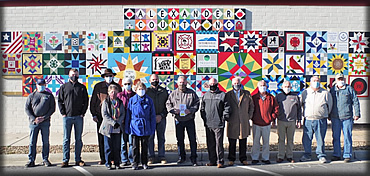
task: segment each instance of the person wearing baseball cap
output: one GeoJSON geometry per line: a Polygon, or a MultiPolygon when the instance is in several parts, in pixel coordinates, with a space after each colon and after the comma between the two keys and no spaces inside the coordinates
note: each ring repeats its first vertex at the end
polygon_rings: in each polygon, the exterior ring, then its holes
{"type": "Polygon", "coordinates": [[[331,112],[329,116],[329,120],[331,120],[332,126],[333,147],[334,147],[333,157],[330,160],[335,161],[341,160],[341,146],[340,139],[341,131],[343,131],[344,143],[344,147],[343,154],[344,162],[350,162],[352,155],[352,135],[353,121],[360,119],[360,105],[355,90],[349,85],[344,82],[344,74],[337,74],[335,77],[335,85],[329,90],[333,98],[333,107],[331,112]]]}

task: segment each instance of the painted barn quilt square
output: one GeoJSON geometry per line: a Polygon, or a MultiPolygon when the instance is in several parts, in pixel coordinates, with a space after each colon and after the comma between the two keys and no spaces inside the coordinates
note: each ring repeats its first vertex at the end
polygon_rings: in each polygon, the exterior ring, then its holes
{"type": "Polygon", "coordinates": [[[32,75],[39,74],[43,74],[43,65],[42,54],[23,54],[22,58],[23,62],[23,66],[22,69],[23,74],[34,74],[32,75]]]}
{"type": "Polygon", "coordinates": [[[264,74],[263,79],[267,84],[267,92],[275,96],[280,93],[283,92],[282,89],[283,82],[285,81],[284,76],[285,75],[265,75],[264,74]]]}
{"type": "Polygon", "coordinates": [[[327,31],[306,31],[305,35],[306,47],[305,45],[306,51],[306,53],[327,53],[327,31]]]}
{"type": "Polygon", "coordinates": [[[123,13],[124,11],[124,20],[130,20],[135,19],[135,9],[133,8],[124,8],[123,11],[124,9],[123,13]]]}
{"type": "Polygon", "coordinates": [[[57,53],[63,53],[63,33],[61,32],[45,32],[44,35],[44,52],[57,53]]]}
{"type": "Polygon", "coordinates": [[[86,31],[65,31],[64,34],[64,52],[67,53],[86,53],[86,31]]]}
{"type": "Polygon", "coordinates": [[[174,89],[174,75],[158,75],[159,79],[159,86],[161,86],[166,89],[168,94],[170,94],[174,89]]]}
{"type": "Polygon", "coordinates": [[[284,53],[285,49],[285,35],[284,31],[262,31],[262,52],[265,53],[284,53]]]}
{"type": "Polygon", "coordinates": [[[282,53],[262,53],[262,69],[263,67],[262,74],[265,75],[284,75],[284,54],[282,53]]]}
{"type": "Polygon", "coordinates": [[[213,15],[212,19],[223,19],[223,15],[224,17],[223,12],[223,8],[214,8],[213,11],[213,15]]]}
{"type": "Polygon", "coordinates": [[[141,32],[135,31],[131,31],[130,38],[131,36],[131,52],[151,52],[151,32],[149,31],[141,32]]]}
{"type": "Polygon", "coordinates": [[[235,20],[223,20],[223,25],[224,23],[223,30],[226,31],[232,31],[236,30],[235,27],[235,20]]]}
{"type": "Polygon", "coordinates": [[[176,20],[169,19],[168,22],[168,30],[177,31],[181,30],[179,29],[180,25],[179,24],[179,20],[178,19],[176,20]]]}
{"type": "Polygon", "coordinates": [[[327,34],[327,53],[348,53],[348,32],[332,32],[328,31],[327,34]]]}
{"type": "Polygon", "coordinates": [[[239,52],[239,32],[237,31],[230,32],[224,31],[220,31],[219,34],[219,52],[239,52]]]}
{"type": "Polygon", "coordinates": [[[20,54],[2,54],[2,75],[22,75],[22,55],[20,54]]]}
{"type": "Polygon", "coordinates": [[[121,85],[124,78],[131,78],[133,81],[135,86],[138,81],[143,82],[146,86],[150,86],[149,79],[149,78],[152,73],[152,53],[111,53],[109,54],[108,55],[108,68],[112,68],[116,74],[117,82],[121,85]]]}
{"type": "Polygon", "coordinates": [[[218,53],[218,31],[196,31],[196,52],[199,53],[218,53]]]}
{"type": "Polygon", "coordinates": [[[201,19],[201,30],[204,31],[212,30],[212,25],[213,27],[212,22],[212,20],[203,19],[202,21],[201,19]]]}
{"type": "Polygon", "coordinates": [[[43,56],[43,74],[46,75],[63,75],[65,74],[65,70],[64,65],[65,67],[64,59],[65,61],[64,55],[66,54],[62,53],[44,53],[43,56]]]}
{"type": "Polygon", "coordinates": [[[87,79],[87,88],[89,97],[91,97],[91,96],[93,92],[93,90],[96,84],[102,81],[105,81],[104,78],[100,77],[102,76],[95,75],[93,76],[88,76],[87,79]]]}
{"type": "Polygon", "coordinates": [[[222,19],[218,19],[216,20],[212,20],[212,30],[217,31],[222,30],[224,25],[223,24],[223,20],[222,19]]]}
{"type": "Polygon", "coordinates": [[[157,8],[157,19],[167,20],[168,18],[168,9],[166,8],[157,8]]]}
{"type": "Polygon", "coordinates": [[[370,32],[349,32],[349,53],[370,53],[370,32]]]}
{"type": "Polygon", "coordinates": [[[26,97],[30,94],[37,90],[36,85],[36,83],[38,79],[42,79],[44,77],[41,75],[23,75],[22,78],[22,96],[24,97],[26,97]]]}
{"type": "Polygon", "coordinates": [[[366,54],[358,53],[359,54],[354,53],[350,53],[349,56],[349,75],[370,75],[370,70],[369,66],[370,60],[370,54],[366,54]]]}
{"type": "Polygon", "coordinates": [[[306,53],[306,74],[309,75],[327,75],[327,54],[325,53],[306,53]]]}
{"type": "Polygon", "coordinates": [[[174,67],[175,71],[174,70],[174,75],[196,75],[196,55],[193,53],[176,53],[175,56],[175,63],[174,67]]]}
{"type": "Polygon", "coordinates": [[[169,52],[170,53],[153,53],[152,58],[152,72],[156,74],[166,75],[170,75],[174,73],[174,58],[173,54],[169,52]]]}
{"type": "Polygon", "coordinates": [[[163,52],[172,52],[173,50],[173,36],[171,31],[153,31],[152,36],[152,51],[163,52]]]}
{"type": "MultiPolygon", "coordinates": [[[[187,80],[187,88],[188,88],[196,92],[196,87],[197,81],[196,83],[197,78],[196,80],[196,75],[188,75],[186,76],[187,80]]],[[[181,75],[174,75],[174,90],[178,89],[178,86],[177,81],[180,76],[181,75]]]]}
{"type": "Polygon", "coordinates": [[[108,65],[108,53],[104,52],[93,52],[87,54],[86,63],[86,75],[92,76],[93,75],[99,75],[103,74],[108,65]]]}
{"type": "Polygon", "coordinates": [[[305,33],[303,32],[285,32],[286,41],[285,52],[305,52],[305,33]]]}
{"type": "Polygon", "coordinates": [[[45,80],[46,84],[46,88],[45,90],[51,93],[56,97],[57,97],[61,86],[65,83],[68,82],[68,78],[69,79],[67,75],[44,75],[43,77],[45,80]]]}
{"type": "Polygon", "coordinates": [[[206,74],[217,74],[218,66],[218,58],[217,60],[218,54],[197,54],[197,74],[201,75],[206,74]]]}
{"type": "Polygon", "coordinates": [[[84,53],[71,53],[69,54],[65,54],[65,75],[67,75],[69,74],[69,70],[73,68],[78,70],[79,71],[79,75],[86,75],[86,54],[84,53]]]}
{"type": "Polygon", "coordinates": [[[158,19],[157,22],[157,30],[160,31],[171,31],[169,28],[168,24],[168,20],[167,19],[165,20],[161,19],[163,20],[158,19]]]}
{"type": "Polygon", "coordinates": [[[240,45],[240,52],[245,52],[243,53],[251,52],[255,52],[262,53],[262,31],[240,31],[240,37],[239,41],[240,45]]]}
{"type": "MultiPolygon", "coordinates": [[[[327,75],[319,75],[320,87],[325,88],[323,89],[328,89],[328,85],[327,80],[328,80],[327,75]]],[[[316,76],[314,75],[305,75],[306,83],[306,88],[309,88],[310,86],[310,81],[313,76],[316,76]]]]}
{"type": "Polygon", "coordinates": [[[258,54],[254,53],[219,53],[218,58],[218,64],[219,86],[220,90],[225,92],[231,90],[232,90],[232,79],[236,76],[240,76],[242,79],[241,83],[244,89],[249,91],[253,94],[257,93],[257,85],[258,81],[262,80],[262,57],[260,52],[258,56],[258,54]]]}
{"type": "Polygon", "coordinates": [[[23,43],[22,32],[20,31],[14,31],[10,32],[1,32],[1,42],[0,49],[1,53],[6,54],[15,53],[13,54],[18,54],[22,53],[23,47],[23,43]]]}
{"type": "Polygon", "coordinates": [[[285,65],[284,70],[285,68],[285,74],[305,74],[306,64],[305,58],[305,54],[303,53],[285,53],[285,65]]]}
{"type": "Polygon", "coordinates": [[[94,52],[107,52],[108,48],[107,43],[108,36],[107,32],[102,32],[87,31],[86,38],[87,51],[86,53],[88,54],[94,52]]]}
{"type": "Polygon", "coordinates": [[[129,52],[130,50],[131,43],[130,35],[130,31],[108,31],[108,53],[120,53],[129,52]],[[128,39],[130,40],[127,40],[128,39]]]}
{"type": "Polygon", "coordinates": [[[191,20],[189,19],[180,19],[179,22],[179,30],[182,31],[190,31],[191,27],[191,20]]]}
{"type": "Polygon", "coordinates": [[[209,80],[212,78],[216,78],[214,79],[218,80],[218,76],[216,75],[197,75],[196,78],[196,92],[198,96],[198,97],[202,97],[204,94],[210,90],[209,80]]]}
{"type": "Polygon", "coordinates": [[[297,93],[299,95],[301,94],[305,87],[305,77],[302,75],[286,75],[285,77],[285,81],[286,80],[291,82],[291,86],[292,86],[291,92],[297,93]]]}
{"type": "Polygon", "coordinates": [[[369,80],[370,76],[368,75],[349,75],[348,77],[348,81],[349,85],[351,85],[354,89],[357,95],[357,97],[369,97],[369,85],[370,87],[369,80]]]}
{"type": "Polygon", "coordinates": [[[196,47],[195,42],[195,40],[196,36],[195,31],[191,32],[186,31],[174,31],[174,51],[177,52],[195,52],[196,47]]]}
{"type": "Polygon", "coordinates": [[[348,54],[333,54],[329,53],[328,56],[328,75],[335,75],[340,73],[346,75],[348,75],[348,54]]]}
{"type": "Polygon", "coordinates": [[[180,8],[179,10],[180,14],[179,12],[179,18],[182,19],[191,19],[191,9],[189,8],[180,8]]]}
{"type": "Polygon", "coordinates": [[[124,22],[124,30],[126,31],[130,31],[135,30],[135,20],[129,20],[125,19],[124,22]]]}
{"type": "Polygon", "coordinates": [[[22,33],[23,39],[23,53],[42,53],[43,51],[43,32],[37,31],[39,32],[24,32],[22,33]]]}

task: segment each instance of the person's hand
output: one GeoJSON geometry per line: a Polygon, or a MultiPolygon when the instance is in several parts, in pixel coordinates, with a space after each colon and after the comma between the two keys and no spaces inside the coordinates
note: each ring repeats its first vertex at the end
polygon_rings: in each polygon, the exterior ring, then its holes
{"type": "Polygon", "coordinates": [[[358,116],[354,116],[354,120],[356,121],[361,117],[358,116]]]}
{"type": "Polygon", "coordinates": [[[180,110],[179,109],[175,109],[174,112],[175,114],[179,114],[180,112],[180,110]]]}
{"type": "Polygon", "coordinates": [[[185,109],[185,114],[187,115],[191,113],[189,109],[185,109]]]}
{"type": "Polygon", "coordinates": [[[162,120],[162,116],[160,115],[156,115],[156,123],[158,123],[162,120]]]}
{"type": "Polygon", "coordinates": [[[84,117],[84,114],[83,114],[81,115],[80,116],[80,117],[84,117]]]}
{"type": "Polygon", "coordinates": [[[271,125],[273,128],[277,125],[276,124],[274,120],[271,125]]]}
{"type": "Polygon", "coordinates": [[[98,122],[98,120],[97,116],[94,116],[93,119],[94,122],[98,122]]]}
{"type": "Polygon", "coordinates": [[[44,118],[42,117],[38,117],[35,119],[35,123],[38,124],[44,121],[44,118]]]}
{"type": "Polygon", "coordinates": [[[62,115],[63,118],[67,116],[66,115],[62,115]]]}
{"type": "Polygon", "coordinates": [[[119,128],[120,126],[120,124],[119,123],[115,123],[114,128],[115,129],[119,128]]]}
{"type": "Polygon", "coordinates": [[[300,128],[301,128],[302,125],[300,121],[297,121],[297,127],[300,128]]]}

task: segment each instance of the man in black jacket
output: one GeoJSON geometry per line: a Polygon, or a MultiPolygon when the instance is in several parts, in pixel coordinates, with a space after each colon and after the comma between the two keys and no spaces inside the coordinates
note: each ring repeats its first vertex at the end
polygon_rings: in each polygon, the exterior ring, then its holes
{"type": "Polygon", "coordinates": [[[113,73],[112,69],[107,68],[101,76],[101,77],[105,79],[105,81],[102,81],[96,84],[94,87],[90,102],[90,111],[93,117],[93,119],[97,124],[98,143],[99,147],[100,161],[97,163],[100,165],[106,164],[105,163],[104,142],[104,137],[103,135],[99,133],[99,130],[103,120],[101,112],[101,104],[108,95],[108,86],[111,84],[116,85],[118,88],[118,92],[121,92],[122,90],[121,86],[117,83],[113,81],[114,77],[117,73],[113,73]]]}
{"type": "Polygon", "coordinates": [[[70,157],[70,142],[71,132],[72,126],[74,126],[75,136],[75,157],[76,165],[80,166],[84,166],[86,164],[81,159],[81,151],[83,143],[82,143],[83,119],[88,107],[88,96],[86,87],[82,84],[78,82],[78,78],[79,74],[77,69],[70,69],[69,74],[69,81],[61,86],[58,95],[58,103],[60,112],[63,117],[63,128],[64,132],[63,141],[63,158],[62,167],[67,167],[70,157]]]}
{"type": "Polygon", "coordinates": [[[227,120],[229,116],[230,107],[228,103],[225,98],[226,94],[218,89],[218,84],[216,78],[209,79],[210,91],[205,93],[202,98],[201,107],[201,118],[203,119],[205,127],[207,143],[207,148],[208,150],[210,163],[205,164],[208,166],[216,166],[216,163],[218,168],[224,168],[224,155],[223,138],[225,124],[225,120],[227,120]]]}

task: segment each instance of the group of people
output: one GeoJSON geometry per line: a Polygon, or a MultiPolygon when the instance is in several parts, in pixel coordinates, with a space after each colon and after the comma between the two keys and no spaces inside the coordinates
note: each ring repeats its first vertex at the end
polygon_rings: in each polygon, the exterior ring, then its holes
{"type": "MultiPolygon", "coordinates": [[[[178,164],[186,162],[185,142],[185,128],[189,139],[191,152],[190,160],[193,165],[197,167],[197,146],[195,122],[195,114],[200,108],[200,114],[204,123],[209,160],[208,166],[225,167],[224,154],[224,130],[228,139],[229,144],[228,165],[234,165],[236,158],[236,144],[239,140],[239,160],[244,165],[248,165],[246,152],[247,148],[247,138],[252,130],[253,144],[251,151],[252,164],[260,163],[260,141],[262,137],[262,148],[261,163],[270,164],[269,148],[270,127],[278,126],[278,149],[277,162],[282,163],[286,157],[287,162],[295,162],[293,158],[294,136],[296,126],[303,129],[302,141],[305,152],[299,161],[311,161],[311,151],[313,135],[315,134],[317,143],[316,153],[320,162],[325,163],[326,159],[324,138],[327,130],[327,118],[332,124],[334,150],[332,160],[341,160],[341,151],[340,136],[342,130],[344,137],[344,146],[343,157],[345,162],[351,161],[352,153],[352,133],[353,121],[360,119],[360,108],[359,101],[353,88],[349,85],[344,83],[344,76],[340,74],[336,75],[336,84],[328,91],[320,87],[319,76],[313,76],[310,81],[310,87],[304,90],[300,96],[291,92],[292,87],[290,81],[285,81],[282,86],[282,92],[275,97],[268,92],[266,81],[258,81],[258,93],[252,96],[248,90],[242,90],[241,77],[233,77],[232,82],[232,90],[225,93],[219,89],[217,80],[213,77],[209,81],[209,90],[200,99],[195,92],[187,87],[187,80],[185,76],[180,76],[177,81],[178,88],[169,95],[166,89],[160,86],[158,75],[154,74],[150,76],[150,88],[141,82],[137,82],[134,87],[132,78],[125,78],[122,83],[123,87],[114,81],[115,73],[109,68],[101,75],[105,80],[95,85],[90,101],[90,111],[97,126],[100,160],[98,164],[106,166],[109,170],[131,165],[133,170],[137,170],[140,163],[144,169],[148,169],[148,164],[159,162],[163,164],[167,163],[165,156],[165,140],[166,118],[169,113],[174,118],[178,150],[178,164]],[[155,155],[154,146],[155,131],[157,136],[158,150],[157,158],[155,155]],[[249,121],[253,123],[252,128],[249,121]]],[[[69,73],[69,82],[62,85],[58,93],[58,103],[60,112],[63,117],[63,159],[61,167],[69,167],[71,130],[73,125],[75,133],[75,165],[84,166],[85,162],[81,158],[83,122],[83,118],[88,108],[88,94],[85,86],[78,82],[78,70],[72,68],[69,73]]],[[[29,117],[30,131],[29,160],[25,167],[31,167],[35,165],[37,139],[39,131],[41,131],[43,146],[42,152],[43,164],[47,166],[51,166],[49,159],[49,140],[50,118],[55,111],[55,100],[53,95],[45,90],[46,81],[40,78],[37,82],[37,90],[29,95],[25,107],[25,111],[29,117]]]]}

